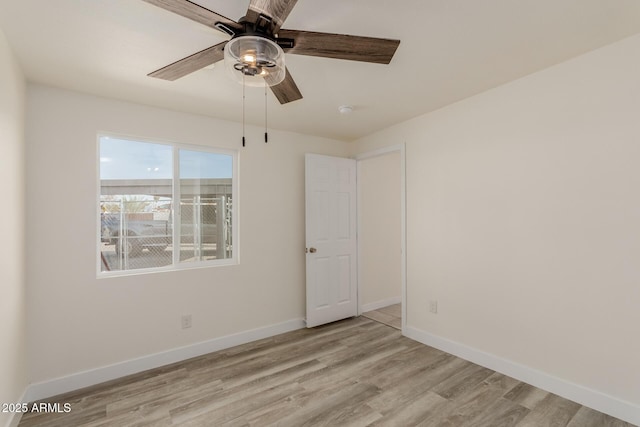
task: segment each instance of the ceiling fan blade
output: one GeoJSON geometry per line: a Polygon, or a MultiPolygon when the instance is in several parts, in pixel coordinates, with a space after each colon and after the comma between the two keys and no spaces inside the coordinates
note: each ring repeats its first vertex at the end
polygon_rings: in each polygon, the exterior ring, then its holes
{"type": "Polygon", "coordinates": [[[166,80],[173,81],[214,63],[223,59],[224,55],[223,48],[229,41],[224,41],[209,48],[205,49],[148,74],[148,76],[166,80]]]}
{"type": "Polygon", "coordinates": [[[251,0],[247,13],[246,19],[251,22],[256,23],[260,14],[266,15],[272,19],[272,24],[271,31],[276,34],[296,4],[298,0],[251,0]]]}
{"type": "MultiPolygon", "coordinates": [[[[286,75],[284,80],[280,83],[271,87],[272,91],[280,103],[284,104],[304,98],[301,93],[291,75],[286,68],[286,75]]],[[[269,83],[268,78],[266,78],[267,84],[269,83]]]]}
{"type": "Polygon", "coordinates": [[[383,64],[389,64],[401,40],[387,39],[315,32],[281,29],[278,34],[281,39],[295,39],[293,48],[283,49],[288,53],[367,62],[383,64]]]}
{"type": "Polygon", "coordinates": [[[222,28],[217,24],[221,24],[233,30],[238,31],[242,30],[242,26],[234,20],[227,18],[188,0],[142,0],[144,1],[202,24],[221,31],[229,33],[222,28]]]}

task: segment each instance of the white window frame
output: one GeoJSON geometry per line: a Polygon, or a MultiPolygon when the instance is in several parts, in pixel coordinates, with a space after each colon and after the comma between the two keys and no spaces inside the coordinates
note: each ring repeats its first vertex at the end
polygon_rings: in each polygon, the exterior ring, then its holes
{"type": "MultiPolygon", "coordinates": [[[[105,278],[165,272],[234,265],[239,265],[239,151],[237,150],[167,141],[160,141],[152,139],[119,134],[111,132],[98,132],[96,139],[96,207],[95,216],[97,220],[96,225],[96,264],[97,278],[105,278]],[[179,200],[180,194],[179,176],[180,172],[178,150],[186,150],[228,155],[232,157],[232,197],[233,203],[231,215],[232,227],[232,256],[226,259],[185,262],[179,262],[179,251],[174,251],[172,264],[160,267],[154,267],[126,270],[102,271],[101,246],[101,229],[102,225],[100,204],[101,192],[100,161],[100,138],[110,138],[128,140],[136,142],[147,143],[170,146],[173,152],[172,200],[179,200]]],[[[172,226],[174,243],[179,231],[175,224],[180,224],[180,210],[176,203],[172,203],[171,213],[173,222],[172,226]]]]}

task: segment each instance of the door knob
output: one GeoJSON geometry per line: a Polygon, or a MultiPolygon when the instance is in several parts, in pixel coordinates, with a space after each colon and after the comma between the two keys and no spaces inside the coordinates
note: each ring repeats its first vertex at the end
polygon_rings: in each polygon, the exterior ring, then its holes
{"type": "Polygon", "coordinates": [[[317,251],[317,249],[313,247],[312,246],[309,250],[310,253],[316,253],[317,251]]]}

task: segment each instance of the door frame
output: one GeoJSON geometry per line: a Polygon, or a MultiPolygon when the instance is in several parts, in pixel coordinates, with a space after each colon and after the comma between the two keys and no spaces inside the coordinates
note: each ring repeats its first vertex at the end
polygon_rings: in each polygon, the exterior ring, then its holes
{"type": "MultiPolygon", "coordinates": [[[[406,336],[407,304],[407,282],[406,231],[406,170],[405,143],[401,143],[379,149],[358,154],[354,156],[356,162],[356,170],[357,218],[357,234],[361,235],[362,212],[361,189],[362,182],[361,177],[361,161],[396,152],[400,152],[400,192],[401,200],[400,204],[401,218],[401,298],[402,320],[402,334],[406,336]]],[[[357,238],[357,314],[362,315],[362,287],[361,278],[362,276],[360,255],[362,252],[361,243],[361,239],[357,238]]]]}

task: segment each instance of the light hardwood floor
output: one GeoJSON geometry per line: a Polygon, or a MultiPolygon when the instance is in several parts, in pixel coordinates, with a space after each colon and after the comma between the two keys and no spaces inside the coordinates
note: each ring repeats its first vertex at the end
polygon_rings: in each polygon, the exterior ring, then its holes
{"type": "Polygon", "coordinates": [[[375,310],[366,312],[361,315],[370,319],[387,325],[399,330],[402,328],[401,309],[401,304],[395,304],[375,310]]]}
{"type": "Polygon", "coordinates": [[[20,426],[216,426],[415,426],[511,426],[524,427],[557,426],[580,427],[630,426],[623,422],[495,372],[401,336],[400,331],[363,317],[359,317],[312,329],[304,329],[221,351],[52,398],[47,402],[70,403],[72,410],[67,414],[28,413],[23,416],[20,426]]]}

